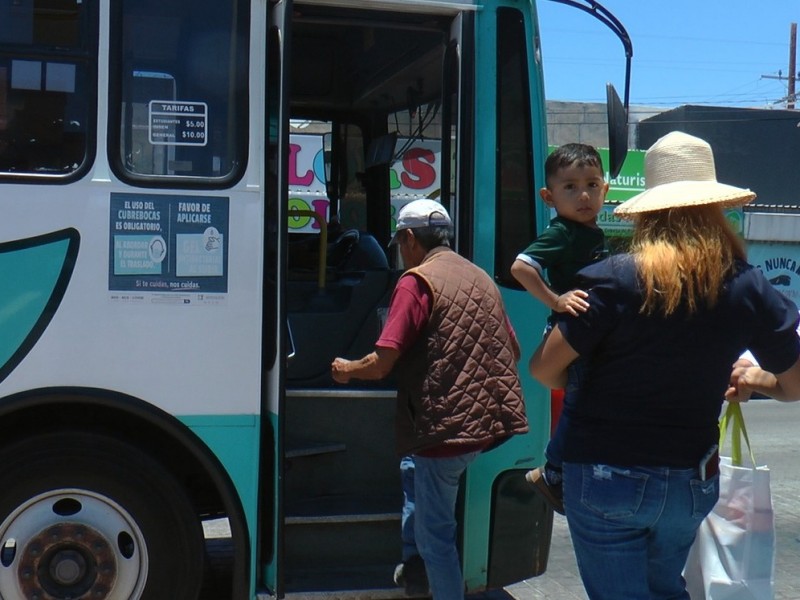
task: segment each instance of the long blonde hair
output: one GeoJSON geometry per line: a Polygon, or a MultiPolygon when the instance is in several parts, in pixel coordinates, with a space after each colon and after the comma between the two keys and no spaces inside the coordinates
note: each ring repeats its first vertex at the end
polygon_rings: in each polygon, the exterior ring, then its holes
{"type": "Polygon", "coordinates": [[[736,259],[747,260],[744,244],[731,227],[720,206],[712,205],[678,208],[642,213],[635,216],[635,228],[630,251],[635,259],[638,275],[644,289],[644,299],[641,312],[647,314],[659,313],[668,317],[683,305],[690,315],[697,311],[700,306],[713,307],[718,300],[725,278],[732,270],[736,259]]]}

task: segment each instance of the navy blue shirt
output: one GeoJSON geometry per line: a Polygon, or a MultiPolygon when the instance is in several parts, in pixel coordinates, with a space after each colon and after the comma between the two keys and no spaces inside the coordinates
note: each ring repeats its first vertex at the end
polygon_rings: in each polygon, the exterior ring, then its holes
{"type": "Polygon", "coordinates": [[[640,314],[642,298],[633,256],[617,255],[581,270],[577,286],[589,292],[589,310],[576,318],[566,313],[559,315],[558,327],[568,342],[586,361],[585,377],[568,416],[569,422],[564,441],[564,461],[629,466],[654,466],[693,467],[719,438],[718,419],[734,361],[748,348],[765,370],[780,373],[790,368],[800,355],[800,341],[797,334],[798,310],[796,305],[772,287],[759,270],[740,261],[713,309],[701,308],[692,316],[680,311],[669,317],[640,314]]]}

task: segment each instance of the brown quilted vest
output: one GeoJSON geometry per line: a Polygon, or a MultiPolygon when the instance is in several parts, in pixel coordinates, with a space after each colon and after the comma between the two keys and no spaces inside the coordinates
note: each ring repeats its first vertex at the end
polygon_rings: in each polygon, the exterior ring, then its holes
{"type": "Polygon", "coordinates": [[[515,434],[527,432],[528,427],[514,352],[514,343],[506,325],[506,314],[498,288],[484,271],[448,248],[438,247],[429,252],[419,266],[408,271],[422,278],[433,292],[432,312],[427,326],[416,342],[397,362],[395,368],[398,384],[396,427],[398,452],[403,455],[437,446],[499,442],[515,434]]]}

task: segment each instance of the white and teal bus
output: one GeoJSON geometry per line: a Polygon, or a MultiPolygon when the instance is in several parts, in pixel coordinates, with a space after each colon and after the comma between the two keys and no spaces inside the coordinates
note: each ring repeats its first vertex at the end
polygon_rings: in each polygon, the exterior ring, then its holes
{"type": "MultiPolygon", "coordinates": [[[[455,217],[455,249],[490,272],[501,287],[527,356],[541,335],[546,312],[510,281],[509,268],[514,256],[548,223],[547,209],[535,202],[547,151],[542,71],[534,2],[526,0],[0,0],[0,585],[2,599],[235,600],[274,597],[396,598],[391,572],[400,558],[401,486],[393,438],[394,386],[391,379],[376,384],[334,385],[328,373],[333,356],[358,357],[372,349],[401,265],[387,247],[399,202],[422,195],[437,197],[455,217]],[[317,135],[313,156],[304,156],[293,135],[317,135]],[[215,540],[210,523],[224,528],[215,540]]],[[[530,431],[481,456],[466,474],[459,506],[461,555],[467,590],[494,588],[537,575],[546,568],[552,515],[526,488],[521,474],[540,463],[549,431],[549,396],[522,368],[530,431]]]]}

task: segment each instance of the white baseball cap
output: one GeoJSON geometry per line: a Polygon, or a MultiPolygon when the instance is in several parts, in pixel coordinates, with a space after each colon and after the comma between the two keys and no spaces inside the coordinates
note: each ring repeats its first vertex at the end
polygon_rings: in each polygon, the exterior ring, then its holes
{"type": "Polygon", "coordinates": [[[425,198],[423,199],[415,200],[402,207],[398,214],[396,226],[396,231],[389,243],[390,246],[397,243],[398,232],[407,229],[412,229],[424,227],[448,227],[452,226],[452,221],[447,211],[443,205],[435,200],[425,198]]]}

